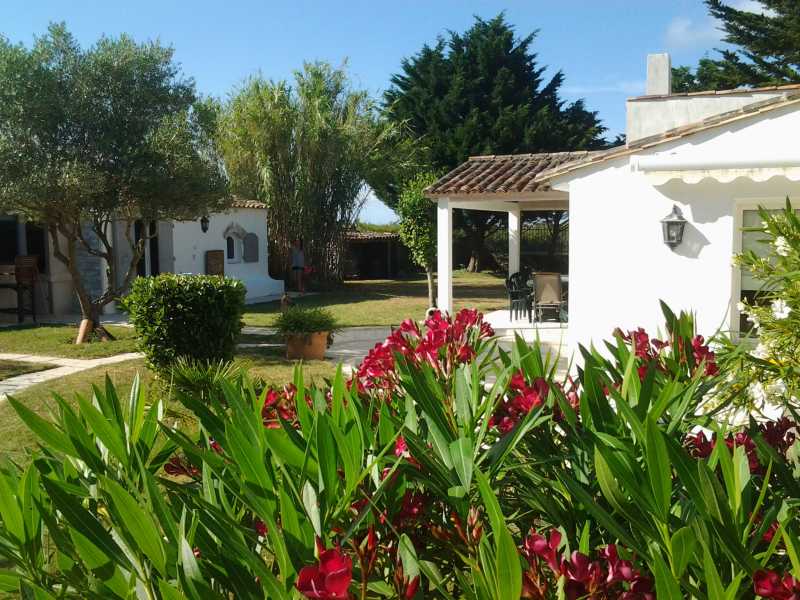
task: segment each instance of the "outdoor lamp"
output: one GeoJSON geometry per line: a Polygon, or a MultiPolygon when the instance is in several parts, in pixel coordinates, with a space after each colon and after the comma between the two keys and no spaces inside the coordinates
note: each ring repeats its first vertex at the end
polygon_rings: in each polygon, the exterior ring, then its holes
{"type": "Polygon", "coordinates": [[[672,212],[661,220],[663,237],[664,243],[674,250],[682,241],[685,226],[687,221],[683,216],[681,210],[674,204],[672,212]]]}
{"type": "Polygon", "coordinates": [[[203,216],[200,220],[201,229],[203,233],[207,232],[209,228],[209,220],[208,216],[203,216]]]}

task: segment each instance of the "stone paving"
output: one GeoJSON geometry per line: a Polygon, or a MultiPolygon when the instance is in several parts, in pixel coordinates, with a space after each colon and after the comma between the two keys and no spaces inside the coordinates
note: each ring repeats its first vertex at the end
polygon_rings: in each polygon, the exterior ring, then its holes
{"type": "Polygon", "coordinates": [[[0,381],[0,402],[4,401],[8,394],[14,394],[36,384],[56,379],[100,366],[122,362],[142,357],[141,353],[126,353],[113,356],[94,359],[76,359],[18,353],[0,353],[0,360],[4,360],[42,364],[52,364],[55,368],[21,375],[0,381]]]}

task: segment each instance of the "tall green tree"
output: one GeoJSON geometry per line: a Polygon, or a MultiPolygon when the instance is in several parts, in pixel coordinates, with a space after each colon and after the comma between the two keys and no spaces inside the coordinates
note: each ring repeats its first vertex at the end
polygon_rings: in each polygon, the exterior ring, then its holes
{"type": "Polygon", "coordinates": [[[302,238],[305,243],[306,261],[316,269],[321,280],[334,281],[341,278],[344,236],[354,225],[367,194],[369,182],[386,181],[386,174],[402,157],[393,155],[398,128],[384,120],[365,91],[353,89],[344,69],[336,69],[325,63],[306,63],[302,71],[295,72],[294,82],[270,81],[255,77],[246,82],[225,106],[220,131],[221,146],[233,189],[261,199],[267,204],[270,239],[274,246],[271,256],[285,271],[288,267],[288,249],[293,239],[302,238]]]}
{"type": "Polygon", "coordinates": [[[795,0],[759,0],[760,10],[747,10],[736,8],[721,0],[706,0],[710,14],[718,20],[725,34],[723,40],[734,48],[718,50],[719,59],[703,58],[694,70],[684,66],[673,70],[673,91],[694,91],[718,89],[731,89],[737,87],[800,82],[800,4],[795,0]]]}
{"type": "Polygon", "coordinates": [[[436,298],[434,286],[434,270],[436,258],[437,244],[435,204],[425,196],[424,190],[436,180],[437,176],[433,173],[423,172],[410,179],[404,186],[397,202],[396,209],[400,219],[400,226],[399,231],[402,243],[408,248],[412,259],[416,264],[424,269],[427,277],[429,307],[436,306],[436,298]]]}
{"type": "Polygon", "coordinates": [[[82,49],[63,25],[54,25],[29,48],[0,38],[0,211],[14,212],[47,227],[55,258],[63,263],[71,275],[84,319],[90,319],[101,333],[100,318],[102,308],[127,290],[142,257],[151,223],[161,219],[194,218],[225,203],[226,181],[212,141],[214,113],[197,98],[193,80],[183,77],[173,58],[173,50],[154,42],[138,43],[126,36],[103,38],[88,49],[82,49]],[[103,261],[107,272],[107,287],[99,293],[90,289],[81,274],[78,255],[80,250],[103,261]],[[133,248],[128,264],[118,265],[118,248],[113,244],[112,225],[121,221],[125,239],[133,248]],[[135,240],[135,222],[141,221],[143,236],[135,240]]]}
{"type": "MultiPolygon", "coordinates": [[[[449,171],[472,155],[520,153],[598,148],[606,145],[602,136],[605,130],[595,113],[586,109],[582,101],[567,104],[558,94],[564,78],[560,70],[547,80],[544,76],[545,67],[538,65],[536,55],[531,49],[536,33],[520,38],[502,14],[489,20],[477,19],[465,33],[451,32],[402,62],[401,72],[392,76],[391,84],[384,97],[385,110],[391,121],[404,124],[419,143],[428,170],[449,171]]],[[[458,224],[471,240],[472,254],[470,269],[475,270],[490,257],[485,244],[486,237],[504,221],[504,214],[458,210],[458,224]]]]}

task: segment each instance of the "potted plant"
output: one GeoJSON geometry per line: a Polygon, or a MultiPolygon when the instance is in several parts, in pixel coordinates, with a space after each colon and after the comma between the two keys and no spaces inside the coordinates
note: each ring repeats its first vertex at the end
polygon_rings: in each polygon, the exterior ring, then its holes
{"type": "Polygon", "coordinates": [[[336,329],[336,321],[333,315],[327,310],[319,308],[310,309],[297,306],[293,306],[281,313],[275,323],[278,332],[286,341],[288,359],[307,359],[322,360],[327,348],[332,342],[333,334],[336,329]]]}

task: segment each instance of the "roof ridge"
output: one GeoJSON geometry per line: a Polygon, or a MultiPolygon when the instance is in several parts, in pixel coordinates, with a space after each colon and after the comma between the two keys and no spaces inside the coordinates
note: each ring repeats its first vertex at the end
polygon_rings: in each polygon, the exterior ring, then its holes
{"type": "Polygon", "coordinates": [[[541,171],[535,176],[535,182],[542,184],[551,178],[587,166],[591,166],[615,158],[631,154],[637,151],[645,149],[730,123],[752,116],[794,104],[800,102],[800,92],[792,94],[751,103],[737,109],[709,117],[705,119],[670,129],[658,134],[639,139],[631,143],[604,151],[589,155],[587,159],[567,162],[555,166],[541,171]]]}

